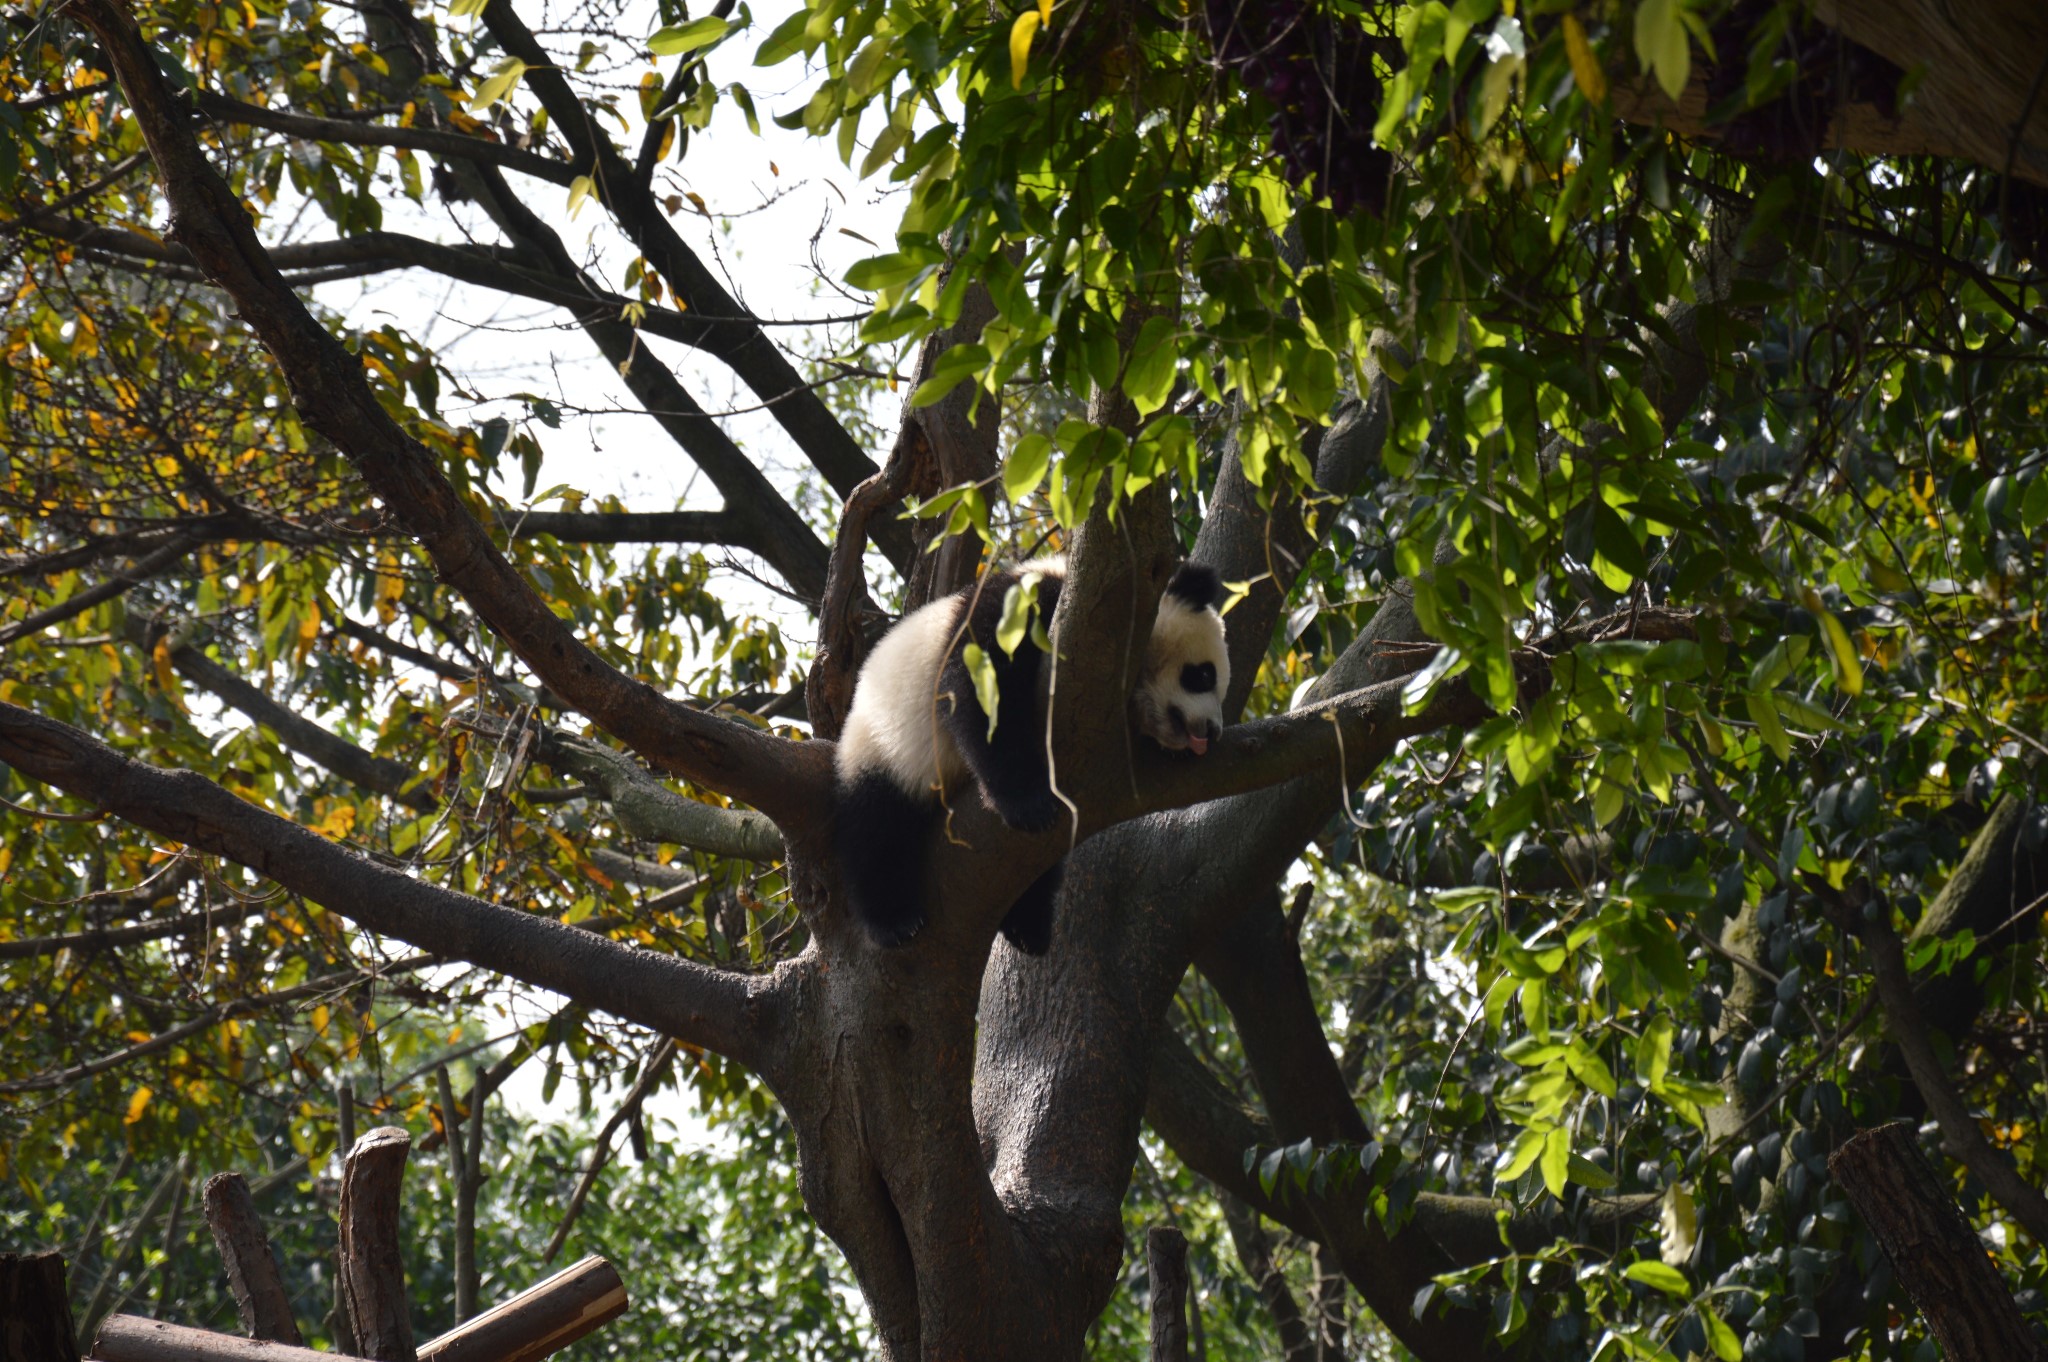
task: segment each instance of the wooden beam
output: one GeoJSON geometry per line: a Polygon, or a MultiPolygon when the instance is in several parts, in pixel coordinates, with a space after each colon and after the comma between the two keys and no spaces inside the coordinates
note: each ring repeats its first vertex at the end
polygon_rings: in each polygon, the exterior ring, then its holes
{"type": "Polygon", "coordinates": [[[399,1228],[402,1180],[411,1145],[410,1134],[400,1127],[375,1127],[359,1139],[345,1158],[339,1201],[340,1275],[345,1312],[361,1355],[377,1362],[416,1362],[399,1228]]]}
{"type": "Polygon", "coordinates": [[[429,1342],[419,1351],[420,1362],[536,1362],[580,1339],[622,1314],[628,1306],[627,1293],[615,1269],[602,1257],[591,1255],[429,1342]]]}
{"type": "MultiPolygon", "coordinates": [[[[615,1269],[602,1257],[590,1256],[424,1345],[419,1351],[420,1362],[536,1362],[581,1339],[624,1312],[628,1295],[615,1269]]],[[[91,1350],[93,1362],[347,1362],[342,1356],[277,1342],[249,1339],[126,1315],[112,1315],[104,1322],[91,1350]]],[[[42,1355],[7,1355],[0,1362],[59,1362],[42,1355]]],[[[76,1362],[76,1350],[60,1362],[76,1362]]]]}
{"type": "Polygon", "coordinates": [[[70,1311],[63,1256],[54,1252],[26,1254],[0,1253],[0,1326],[0,1362],[78,1362],[79,1352],[70,1311]]]}
{"type": "Polygon", "coordinates": [[[204,1185],[202,1199],[204,1215],[224,1264],[243,1332],[253,1339],[296,1345],[303,1344],[269,1241],[246,1180],[239,1173],[227,1172],[214,1175],[204,1185]]]}

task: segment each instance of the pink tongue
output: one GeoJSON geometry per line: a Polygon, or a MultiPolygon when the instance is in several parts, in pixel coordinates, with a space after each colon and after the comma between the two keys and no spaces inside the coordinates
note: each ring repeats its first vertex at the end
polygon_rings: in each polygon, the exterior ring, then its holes
{"type": "Polygon", "coordinates": [[[1189,747],[1197,756],[1205,754],[1210,740],[1203,736],[1190,733],[1188,740],[1189,747]]]}

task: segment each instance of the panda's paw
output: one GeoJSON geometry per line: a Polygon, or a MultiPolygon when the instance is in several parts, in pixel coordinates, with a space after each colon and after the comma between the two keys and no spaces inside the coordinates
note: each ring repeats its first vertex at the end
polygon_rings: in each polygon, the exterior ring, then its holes
{"type": "Polygon", "coordinates": [[[990,801],[1007,826],[1016,831],[1029,834],[1040,833],[1054,826],[1066,809],[1049,788],[1025,794],[1011,793],[1000,797],[992,795],[990,801]]]}
{"type": "Polygon", "coordinates": [[[860,918],[869,936],[880,948],[891,949],[908,945],[918,934],[925,924],[926,918],[920,913],[888,914],[861,913],[860,918]]]}

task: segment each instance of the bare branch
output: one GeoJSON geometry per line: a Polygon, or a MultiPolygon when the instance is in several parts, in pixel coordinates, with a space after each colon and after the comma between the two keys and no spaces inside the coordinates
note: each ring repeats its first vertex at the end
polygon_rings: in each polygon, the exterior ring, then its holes
{"type": "Polygon", "coordinates": [[[634,839],[674,843],[718,855],[763,862],[777,860],[785,854],[781,833],[768,818],[750,811],[720,808],[678,795],[645,772],[626,755],[554,732],[542,743],[541,755],[550,765],[586,779],[602,793],[621,829],[634,839]]]}

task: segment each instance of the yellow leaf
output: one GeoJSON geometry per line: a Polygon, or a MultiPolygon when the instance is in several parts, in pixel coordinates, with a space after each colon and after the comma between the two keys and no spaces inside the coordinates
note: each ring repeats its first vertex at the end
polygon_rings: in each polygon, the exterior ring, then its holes
{"type": "Polygon", "coordinates": [[[182,692],[172,662],[171,653],[166,639],[158,639],[152,651],[152,665],[155,677],[165,697],[183,711],[187,708],[182,699],[182,692]]]}
{"type": "Polygon", "coordinates": [[[1046,26],[1050,25],[1052,9],[1052,0],[1039,0],[1038,10],[1042,25],[1046,26]]]}
{"type": "Polygon", "coordinates": [[[1864,681],[1861,661],[1853,642],[1839,619],[1825,607],[1817,591],[1807,588],[1802,594],[1802,602],[1821,626],[1828,645],[1838,687],[1850,697],[1860,695],[1864,681]]]}
{"type": "Polygon", "coordinates": [[[1041,11],[1031,10],[1018,16],[1013,25],[1009,41],[1013,89],[1021,88],[1028,67],[1029,53],[1033,39],[1042,22],[1041,11]]]}
{"type": "Polygon", "coordinates": [[[328,1030],[330,1019],[330,1008],[323,1004],[315,1007],[312,1014],[312,1021],[316,1033],[324,1036],[328,1030]]]}
{"type": "Polygon", "coordinates": [[[124,1125],[132,1125],[138,1122],[153,1095],[153,1090],[146,1085],[137,1089],[129,1101],[124,1120],[124,1125]]]}
{"type": "Polygon", "coordinates": [[[1561,22],[1569,63],[1578,87],[1586,99],[1595,103],[1604,101],[1607,94],[1607,84],[1603,69],[1582,24],[1575,15],[1566,14],[1561,22]]]}
{"type": "Polygon", "coordinates": [[[590,177],[579,175],[572,180],[567,206],[568,213],[573,218],[586,198],[590,197],[594,192],[594,183],[590,177]]]}

